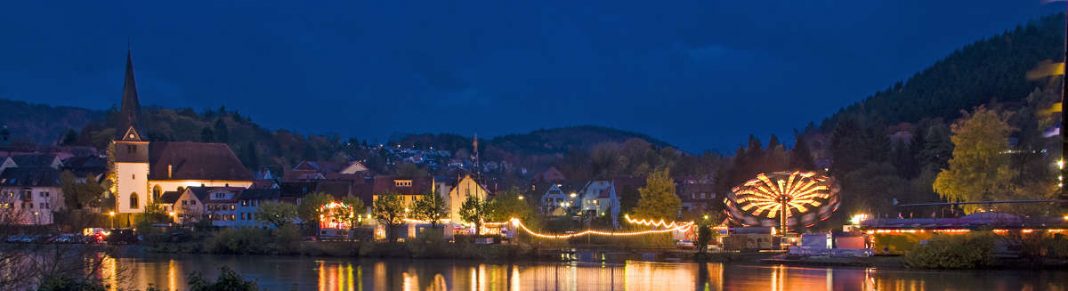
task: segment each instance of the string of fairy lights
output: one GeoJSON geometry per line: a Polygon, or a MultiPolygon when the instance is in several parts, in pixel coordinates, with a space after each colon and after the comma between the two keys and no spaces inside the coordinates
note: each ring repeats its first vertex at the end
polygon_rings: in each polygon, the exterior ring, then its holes
{"type": "Polygon", "coordinates": [[[591,235],[618,237],[633,236],[653,234],[671,233],[677,231],[687,231],[693,224],[688,224],[678,225],[672,228],[627,232],[601,231],[589,229],[581,232],[562,234],[551,234],[539,233],[528,228],[517,218],[513,218],[511,221],[512,225],[532,236],[547,239],[567,239],[584,236],[591,235]]]}

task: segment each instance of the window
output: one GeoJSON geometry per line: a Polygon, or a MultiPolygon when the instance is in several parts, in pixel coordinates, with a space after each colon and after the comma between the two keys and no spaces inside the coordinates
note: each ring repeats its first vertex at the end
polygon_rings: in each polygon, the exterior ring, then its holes
{"type": "Polygon", "coordinates": [[[188,205],[189,200],[188,202],[188,200],[183,200],[182,203],[182,205],[188,205]]]}
{"type": "Polygon", "coordinates": [[[412,185],[412,180],[395,180],[395,186],[398,187],[411,187],[412,185]]]}
{"type": "MultiPolygon", "coordinates": [[[[136,145],[127,145],[128,154],[129,153],[135,153],[137,152],[137,148],[136,145]]],[[[133,138],[133,136],[131,133],[131,138],[133,138]]]]}
{"type": "Polygon", "coordinates": [[[135,174],[131,174],[131,180],[135,180],[136,179],[136,175],[135,174]]]}
{"type": "Polygon", "coordinates": [[[139,208],[138,194],[135,192],[130,194],[129,201],[130,207],[131,209],[135,209],[139,208]]]}

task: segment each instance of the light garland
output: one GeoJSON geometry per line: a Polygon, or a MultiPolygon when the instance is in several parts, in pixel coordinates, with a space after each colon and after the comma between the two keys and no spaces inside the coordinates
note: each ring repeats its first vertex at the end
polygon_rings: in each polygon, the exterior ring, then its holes
{"type": "Polygon", "coordinates": [[[567,239],[575,237],[590,235],[609,236],[633,236],[666,233],[677,231],[681,231],[690,226],[678,226],[673,228],[657,230],[651,230],[632,232],[608,232],[593,230],[589,229],[581,232],[570,234],[541,234],[529,229],[517,218],[514,218],[510,221],[516,228],[525,232],[535,237],[551,239],[567,239]]]}
{"type": "Polygon", "coordinates": [[[626,213],[623,218],[629,223],[645,226],[670,228],[689,227],[695,223],[693,221],[685,222],[677,222],[673,221],[669,223],[662,219],[658,221],[642,219],[637,220],[629,217],[626,213]]]}

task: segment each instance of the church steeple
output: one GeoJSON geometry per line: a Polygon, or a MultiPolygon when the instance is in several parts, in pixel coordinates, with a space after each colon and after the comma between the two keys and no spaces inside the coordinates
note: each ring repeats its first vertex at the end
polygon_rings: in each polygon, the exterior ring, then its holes
{"type": "Polygon", "coordinates": [[[120,127],[118,133],[123,134],[122,139],[129,139],[134,137],[130,135],[131,131],[135,134],[137,139],[140,139],[139,133],[136,132],[140,108],[135,81],[132,59],[132,52],[128,48],[125,71],[125,75],[120,115],[120,127]]]}

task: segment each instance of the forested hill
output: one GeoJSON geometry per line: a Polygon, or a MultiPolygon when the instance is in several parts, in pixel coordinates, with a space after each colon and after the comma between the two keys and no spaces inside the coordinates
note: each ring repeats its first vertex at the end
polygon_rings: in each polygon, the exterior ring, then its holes
{"type": "MultiPolygon", "coordinates": [[[[541,129],[526,133],[511,134],[494,137],[479,137],[483,149],[490,147],[516,155],[561,154],[576,150],[585,151],[590,149],[599,144],[613,142],[623,142],[630,139],[639,139],[644,140],[657,148],[672,147],[672,145],[644,134],[600,126],[585,125],[547,129],[541,129]]],[[[471,147],[472,137],[452,134],[426,134],[410,134],[394,139],[391,143],[422,148],[431,147],[456,150],[471,147]]]]}
{"type": "Polygon", "coordinates": [[[10,132],[13,141],[20,143],[35,144],[49,144],[57,142],[69,129],[77,130],[94,120],[102,118],[102,112],[82,108],[36,104],[12,100],[0,99],[0,126],[6,126],[10,132]]]}
{"type": "Polygon", "coordinates": [[[877,119],[888,124],[903,122],[914,122],[924,118],[943,118],[948,121],[960,116],[960,111],[993,101],[1012,103],[1022,101],[1037,86],[1026,78],[1026,73],[1044,60],[1058,61],[1063,58],[1065,19],[1060,15],[1043,18],[988,39],[963,47],[902,83],[898,83],[839,111],[824,122],[823,128],[829,130],[845,116],[863,116],[869,119],[877,119]]]}

